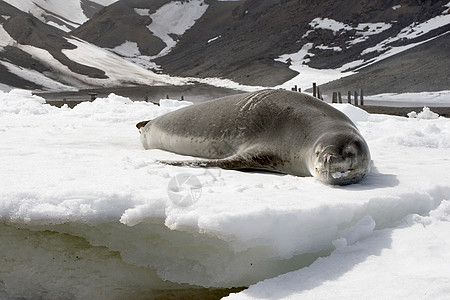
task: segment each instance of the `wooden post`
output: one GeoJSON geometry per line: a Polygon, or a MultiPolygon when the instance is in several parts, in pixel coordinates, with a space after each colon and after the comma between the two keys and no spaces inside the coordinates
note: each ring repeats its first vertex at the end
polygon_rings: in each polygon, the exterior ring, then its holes
{"type": "Polygon", "coordinates": [[[354,105],[357,106],[358,106],[358,92],[356,91],[354,91],[354,105]]]}
{"type": "Polygon", "coordinates": [[[364,102],[363,89],[360,89],[360,105],[363,106],[364,106],[364,102]]]}
{"type": "Polygon", "coordinates": [[[87,94],[90,95],[91,98],[90,101],[94,101],[96,98],[98,94],[99,93],[91,92],[87,94]]]}
{"type": "Polygon", "coordinates": [[[169,99],[169,95],[166,95],[166,99],[169,99]]]}
{"type": "Polygon", "coordinates": [[[353,103],[351,101],[351,91],[348,91],[348,104],[349,104],[353,103]]]}
{"type": "Polygon", "coordinates": [[[340,90],[338,93],[338,103],[342,103],[342,96],[340,90]]]}
{"type": "Polygon", "coordinates": [[[322,92],[321,92],[319,87],[316,87],[317,95],[317,99],[321,99],[320,98],[322,94],[322,92]]]}
{"type": "Polygon", "coordinates": [[[317,87],[316,83],[313,83],[313,97],[317,97],[317,87]]]}
{"type": "Polygon", "coordinates": [[[301,92],[301,88],[298,88],[298,92],[301,92]]]}
{"type": "Polygon", "coordinates": [[[332,97],[332,103],[337,103],[337,92],[333,92],[332,97]]]}
{"type": "Polygon", "coordinates": [[[184,101],[184,96],[182,94],[181,98],[181,101],[184,101]]]}

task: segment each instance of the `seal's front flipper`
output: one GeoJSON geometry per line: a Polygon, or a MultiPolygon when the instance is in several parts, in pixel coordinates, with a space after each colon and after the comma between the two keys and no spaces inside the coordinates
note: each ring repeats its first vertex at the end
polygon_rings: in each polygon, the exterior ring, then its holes
{"type": "Polygon", "coordinates": [[[275,171],[277,166],[281,161],[279,158],[271,154],[257,153],[259,154],[240,154],[231,156],[227,158],[221,159],[208,160],[176,161],[158,161],[158,162],[169,165],[176,166],[201,167],[218,167],[223,169],[236,170],[253,169],[266,170],[270,170],[275,171]]]}

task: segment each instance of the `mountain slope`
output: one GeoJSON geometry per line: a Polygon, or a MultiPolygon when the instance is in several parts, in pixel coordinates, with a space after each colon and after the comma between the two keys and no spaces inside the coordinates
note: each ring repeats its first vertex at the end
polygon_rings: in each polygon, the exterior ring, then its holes
{"type": "Polygon", "coordinates": [[[419,1],[415,0],[361,1],[341,0],[337,1],[259,0],[226,1],[208,0],[175,1],[171,0],[70,0],[66,8],[56,0],[21,1],[17,0],[0,0],[0,67],[4,72],[0,76],[0,83],[28,88],[43,87],[47,89],[59,89],[138,84],[180,83],[191,79],[184,80],[158,76],[154,72],[183,77],[217,77],[230,79],[241,84],[289,88],[295,84],[303,89],[316,82],[328,93],[325,83],[341,78],[340,83],[333,84],[370,83],[371,88],[366,91],[391,91],[393,86],[401,86],[399,90],[424,89],[424,83],[411,85],[411,82],[422,82],[421,75],[411,65],[419,65],[427,61],[422,69],[429,80],[427,90],[449,89],[450,83],[445,73],[450,67],[450,60],[444,40],[446,33],[450,32],[450,3],[446,0],[419,1]],[[405,51],[412,53],[417,49],[416,55],[400,55],[405,51]],[[439,58],[439,62],[429,59],[427,55],[439,58]],[[69,14],[68,8],[73,9],[73,14],[69,14]]]}
{"type": "MultiPolygon", "coordinates": [[[[318,69],[334,69],[355,61],[360,61],[359,66],[388,50],[391,44],[378,51],[364,53],[364,50],[375,46],[385,40],[398,35],[404,30],[409,30],[412,24],[419,24],[440,15],[445,11],[448,17],[448,8],[444,7],[447,1],[429,1],[418,4],[418,1],[361,1],[356,3],[348,0],[334,1],[265,1],[247,0],[233,10],[230,25],[210,36],[203,32],[211,24],[199,23],[184,35],[172,52],[156,61],[168,73],[183,76],[224,76],[243,83],[260,85],[269,84],[273,85],[283,83],[288,75],[274,60],[284,54],[299,52],[305,45],[310,45],[310,50],[304,54],[308,56],[304,63],[309,66],[318,69]],[[216,41],[207,43],[212,36],[221,36],[216,41]],[[325,24],[328,20],[331,25],[325,24]]],[[[426,35],[419,36],[415,39],[404,39],[392,40],[392,45],[401,46],[429,38],[443,32],[435,30],[426,35]]],[[[446,32],[449,26],[444,26],[446,32]]]]}
{"type": "Polygon", "coordinates": [[[103,7],[112,4],[118,0],[66,0],[62,1],[58,0],[35,0],[31,1],[9,0],[3,0],[7,3],[24,12],[32,14],[35,17],[43,22],[68,32],[79,26],[85,22],[103,7]]]}
{"type": "Polygon", "coordinates": [[[334,91],[342,91],[344,94],[348,91],[354,91],[364,87],[364,93],[371,94],[377,94],[390,92],[395,93],[420,92],[427,91],[438,91],[450,89],[450,74],[449,70],[450,66],[448,62],[450,50],[450,34],[448,33],[421,45],[362,69],[356,74],[336,80],[321,86],[321,90],[325,93],[330,94],[334,91]]]}
{"type": "Polygon", "coordinates": [[[107,8],[100,11],[95,17],[79,28],[71,32],[76,36],[99,46],[106,48],[113,48],[121,45],[127,41],[137,43],[139,50],[142,55],[155,55],[165,47],[164,42],[153,34],[147,27],[152,21],[149,17],[141,16],[134,9],[147,9],[150,13],[156,11],[159,7],[171,1],[167,0],[148,1],[142,0],[130,0],[128,1],[120,1],[115,3],[107,8]]]}
{"type": "MultiPolygon", "coordinates": [[[[42,82],[39,82],[47,75],[54,78],[61,77],[56,67],[55,61],[64,66],[70,71],[93,78],[105,78],[104,71],[76,63],[72,61],[62,54],[62,49],[72,49],[77,48],[66,40],[68,36],[66,33],[56,28],[43,23],[31,15],[22,12],[9,4],[0,1],[0,8],[2,12],[2,16],[0,19],[0,27],[3,32],[4,47],[0,54],[0,63],[4,67],[9,66],[9,72],[16,75],[6,75],[4,72],[2,77],[9,77],[16,78],[18,73],[22,74],[26,81],[37,79],[31,86],[40,86],[42,82]],[[31,70],[26,74],[25,69],[31,70]],[[37,58],[41,55],[41,59],[37,58]]],[[[75,79],[67,78],[69,84],[74,83],[75,79]]],[[[60,87],[55,81],[55,87],[60,87]]]]}
{"type": "Polygon", "coordinates": [[[30,14],[27,14],[0,0],[0,8],[2,12],[0,18],[0,66],[2,70],[0,77],[1,83],[14,87],[62,90],[77,88],[85,88],[103,86],[112,86],[132,84],[165,84],[175,81],[139,67],[108,51],[78,39],[55,27],[45,24],[30,14]]]}

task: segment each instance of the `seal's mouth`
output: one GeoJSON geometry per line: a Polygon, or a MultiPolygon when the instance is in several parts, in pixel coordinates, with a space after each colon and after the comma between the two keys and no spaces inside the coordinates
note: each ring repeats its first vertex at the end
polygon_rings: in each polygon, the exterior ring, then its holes
{"type": "Polygon", "coordinates": [[[355,183],[361,180],[365,176],[354,171],[356,170],[352,168],[343,171],[339,170],[332,170],[320,169],[316,167],[315,169],[316,177],[323,181],[331,184],[344,185],[355,183]]]}
{"type": "Polygon", "coordinates": [[[317,175],[326,175],[325,177],[331,176],[331,177],[335,178],[348,177],[354,170],[355,169],[351,168],[345,171],[335,171],[323,170],[319,170],[316,166],[315,170],[317,175]]]}

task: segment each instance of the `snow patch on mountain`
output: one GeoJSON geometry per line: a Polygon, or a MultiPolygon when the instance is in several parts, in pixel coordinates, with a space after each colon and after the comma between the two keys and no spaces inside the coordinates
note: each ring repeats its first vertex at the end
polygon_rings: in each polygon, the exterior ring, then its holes
{"type": "MultiPolygon", "coordinates": [[[[285,54],[274,60],[290,64],[291,69],[298,72],[299,74],[290,80],[277,87],[280,88],[290,89],[292,86],[296,85],[303,90],[309,88],[312,82],[315,82],[320,85],[328,82],[337,79],[354,74],[353,72],[347,71],[350,66],[347,64],[338,69],[316,69],[308,66],[309,59],[315,55],[309,51],[314,48],[314,43],[307,43],[298,52],[290,54],[285,54]]],[[[325,49],[322,44],[319,49],[325,49]]]]}
{"type": "Polygon", "coordinates": [[[62,51],[68,58],[81,64],[104,70],[109,79],[108,80],[100,79],[89,79],[94,82],[102,82],[104,83],[99,85],[116,85],[139,84],[153,85],[170,84],[184,84],[184,80],[162,75],[156,74],[133,63],[125,60],[119,56],[109,51],[78,39],[68,39],[69,43],[76,45],[77,49],[66,49],[62,51]]]}
{"type": "Polygon", "coordinates": [[[13,39],[3,27],[0,23],[0,51],[1,51],[5,48],[2,48],[10,45],[14,43],[14,41],[13,39]]]}
{"type": "MultiPolygon", "coordinates": [[[[84,12],[81,4],[82,0],[66,0],[62,1],[58,0],[35,0],[31,1],[17,0],[3,0],[6,2],[24,12],[32,15],[47,24],[53,26],[66,32],[68,32],[79,26],[88,20],[88,18],[84,12]]],[[[118,1],[119,0],[90,0],[90,2],[94,2],[102,6],[108,6],[118,1]]]]}
{"type": "MultiPolygon", "coordinates": [[[[390,37],[386,39],[374,46],[366,49],[361,52],[360,56],[363,57],[368,54],[377,51],[379,55],[368,60],[360,59],[347,63],[339,68],[330,70],[321,69],[317,69],[307,66],[311,59],[315,54],[310,50],[317,49],[324,51],[340,51],[343,49],[335,45],[315,45],[312,43],[307,43],[296,53],[282,55],[275,60],[290,64],[290,68],[295,71],[300,72],[297,76],[285,83],[279,86],[287,89],[299,83],[304,83],[301,88],[310,87],[311,82],[322,84],[353,74],[350,70],[358,71],[360,69],[412,48],[427,42],[448,33],[448,32],[442,34],[431,38],[399,46],[391,46],[395,42],[414,39],[423,36],[431,31],[446,25],[450,24],[450,15],[445,10],[442,14],[435,17],[422,23],[413,23],[403,29],[394,37],[390,37]]],[[[379,34],[391,28],[391,24],[381,22],[375,23],[361,23],[356,26],[352,26],[329,18],[321,18],[319,17],[312,20],[309,25],[312,29],[308,30],[302,37],[307,38],[310,34],[319,29],[332,31],[335,36],[346,31],[354,30],[357,32],[345,43],[350,47],[355,44],[367,41],[371,36],[379,34]]]]}
{"type": "Polygon", "coordinates": [[[391,44],[397,41],[402,40],[411,40],[417,38],[426,34],[433,30],[446,25],[450,24],[450,14],[443,14],[435,17],[422,23],[413,23],[401,30],[399,34],[394,37],[390,37],[373,47],[369,48],[365,50],[361,53],[362,55],[376,51],[381,52],[388,50],[392,48],[391,44]]]}
{"type": "Polygon", "coordinates": [[[124,43],[120,45],[115,47],[116,48],[111,49],[111,51],[115,52],[115,53],[125,57],[130,57],[137,56],[141,55],[138,45],[136,42],[125,41],[124,43]]]}
{"type": "Polygon", "coordinates": [[[342,30],[351,30],[354,28],[351,26],[343,23],[332,19],[326,18],[322,18],[318,17],[318,18],[313,19],[310,24],[311,27],[315,29],[324,29],[334,31],[332,32],[337,33],[342,30]]]}
{"type": "Polygon", "coordinates": [[[103,6],[108,6],[118,1],[119,0],[91,0],[89,1],[94,2],[103,6]]]}
{"type": "Polygon", "coordinates": [[[381,33],[386,30],[387,30],[392,27],[392,25],[386,23],[381,22],[377,23],[362,23],[355,27],[356,31],[356,36],[360,36],[348,42],[348,44],[351,45],[366,41],[371,35],[376,35],[381,33]]]}
{"type": "Polygon", "coordinates": [[[344,23],[328,18],[321,18],[319,17],[312,20],[309,25],[312,29],[308,31],[302,37],[305,38],[311,33],[318,29],[331,30],[335,36],[336,35],[343,31],[356,30],[355,36],[361,36],[354,39],[355,40],[348,41],[348,45],[353,45],[368,40],[369,36],[378,34],[392,27],[392,25],[383,22],[373,23],[361,23],[354,27],[344,23]]]}
{"type": "MultiPolygon", "coordinates": [[[[192,0],[188,2],[175,1],[167,4],[161,7],[154,13],[150,15],[152,22],[148,27],[148,28],[153,34],[161,39],[167,45],[156,57],[164,56],[169,53],[172,48],[177,44],[177,39],[172,36],[174,35],[181,36],[190,28],[194,25],[196,20],[197,20],[206,12],[208,5],[202,0],[192,0]]],[[[144,14],[143,10],[139,10],[140,14],[144,14]]]]}
{"type": "MultiPolygon", "coordinates": [[[[61,83],[46,76],[38,71],[26,68],[20,67],[5,61],[0,61],[0,64],[7,68],[9,72],[19,77],[31,82],[37,83],[42,86],[46,89],[56,91],[65,91],[76,90],[76,88],[61,83]]],[[[5,88],[6,91],[10,89],[5,88]]],[[[1,87],[0,90],[4,90],[1,87]]],[[[67,70],[69,69],[64,66],[67,70]]]]}
{"type": "Polygon", "coordinates": [[[31,1],[11,0],[3,0],[6,2],[27,13],[31,14],[43,22],[57,27],[66,31],[70,31],[70,27],[77,27],[88,20],[82,9],[80,0],[67,0],[63,1],[57,0],[35,0],[31,1]],[[48,17],[52,17],[62,22],[59,24],[54,22],[48,17]]]}

